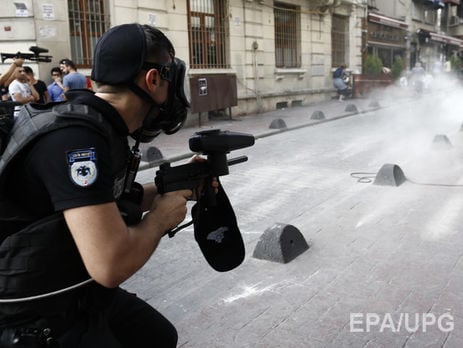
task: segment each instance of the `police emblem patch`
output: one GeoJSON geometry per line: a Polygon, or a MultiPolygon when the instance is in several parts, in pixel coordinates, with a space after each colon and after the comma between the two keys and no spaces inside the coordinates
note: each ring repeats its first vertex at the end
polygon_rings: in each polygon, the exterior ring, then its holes
{"type": "Polygon", "coordinates": [[[82,187],[86,187],[92,185],[95,181],[97,177],[96,154],[94,147],[89,149],[73,150],[66,153],[69,169],[70,176],[73,182],[77,185],[82,187]]]}

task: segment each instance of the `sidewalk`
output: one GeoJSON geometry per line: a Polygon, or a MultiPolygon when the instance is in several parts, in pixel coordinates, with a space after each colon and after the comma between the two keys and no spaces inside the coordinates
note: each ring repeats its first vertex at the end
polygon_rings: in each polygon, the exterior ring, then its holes
{"type": "Polygon", "coordinates": [[[298,128],[311,126],[323,122],[327,122],[342,118],[372,111],[392,105],[395,101],[388,99],[384,99],[380,101],[373,99],[349,99],[341,102],[335,99],[310,105],[293,107],[271,111],[264,113],[235,117],[232,120],[228,119],[222,119],[210,120],[205,124],[199,126],[185,127],[173,135],[170,136],[162,134],[156,138],[150,143],[141,145],[141,150],[143,155],[140,170],[156,167],[163,162],[173,162],[191,157],[193,155],[188,146],[188,138],[196,132],[212,129],[228,130],[231,131],[249,133],[254,135],[256,139],[266,137],[273,134],[298,128]],[[157,147],[160,151],[162,155],[162,159],[154,161],[148,162],[146,154],[150,147],[157,147]],[[270,128],[272,121],[281,119],[286,127],[282,128],[270,128]]]}

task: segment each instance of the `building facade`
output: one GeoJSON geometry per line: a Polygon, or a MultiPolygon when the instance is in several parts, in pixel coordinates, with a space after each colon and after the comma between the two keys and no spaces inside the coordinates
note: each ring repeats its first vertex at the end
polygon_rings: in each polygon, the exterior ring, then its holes
{"type": "Polygon", "coordinates": [[[463,13],[460,0],[403,0],[399,1],[379,0],[368,0],[368,33],[367,46],[370,53],[378,55],[383,61],[384,65],[390,67],[395,57],[400,56],[404,59],[407,68],[413,67],[416,62],[421,62],[428,71],[432,71],[435,66],[443,66],[453,57],[460,57],[463,49],[463,13]]]}
{"type": "MultiPolygon", "coordinates": [[[[234,116],[311,103],[329,98],[333,95],[332,70],[343,62],[354,72],[361,72],[363,52],[365,48],[365,19],[368,15],[367,0],[290,0],[284,1],[262,0],[22,0],[0,0],[0,52],[27,52],[30,46],[45,47],[54,58],[50,63],[27,62],[45,82],[49,82],[49,70],[63,58],[70,58],[76,63],[80,72],[90,75],[94,45],[104,31],[115,25],[134,22],[153,25],[164,31],[174,44],[177,56],[185,61],[187,66],[187,91],[192,102],[192,118],[216,110],[230,110],[234,116]]],[[[7,60],[0,67],[0,72],[8,66],[7,60]]]]}

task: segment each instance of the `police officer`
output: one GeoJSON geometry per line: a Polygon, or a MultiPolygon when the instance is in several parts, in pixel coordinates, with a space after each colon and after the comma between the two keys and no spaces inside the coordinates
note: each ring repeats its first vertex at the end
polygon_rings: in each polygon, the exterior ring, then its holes
{"type": "Polygon", "coordinates": [[[149,25],[125,24],[111,28],[101,37],[95,48],[92,78],[97,84],[96,93],[88,91],[69,91],[66,103],[55,107],[53,126],[39,137],[28,136],[29,145],[15,155],[2,178],[0,232],[0,347],[40,347],[44,346],[75,347],[176,347],[177,332],[168,320],[148,304],[118,287],[148,261],[165,232],[175,227],[185,218],[187,199],[193,194],[189,189],[158,195],[154,184],[142,187],[130,181],[127,163],[136,162],[136,154],[130,154],[127,138],[131,134],[137,141],[151,139],[162,131],[171,134],[180,128],[186,116],[187,103],[182,93],[185,68],[183,63],[176,58],[173,46],[163,33],[149,25]],[[129,202],[129,209],[121,213],[122,197],[129,202]]]}

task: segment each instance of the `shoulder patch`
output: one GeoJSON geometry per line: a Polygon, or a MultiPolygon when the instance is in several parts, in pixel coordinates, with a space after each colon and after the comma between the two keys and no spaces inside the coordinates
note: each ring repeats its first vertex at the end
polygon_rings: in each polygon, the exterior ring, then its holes
{"type": "Polygon", "coordinates": [[[69,168],[69,173],[72,181],[77,185],[82,187],[86,187],[92,185],[96,180],[98,174],[96,162],[96,153],[94,148],[84,149],[74,150],[66,152],[66,155],[69,168]]]}

